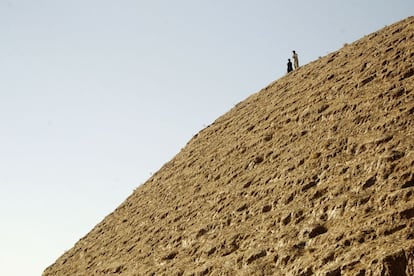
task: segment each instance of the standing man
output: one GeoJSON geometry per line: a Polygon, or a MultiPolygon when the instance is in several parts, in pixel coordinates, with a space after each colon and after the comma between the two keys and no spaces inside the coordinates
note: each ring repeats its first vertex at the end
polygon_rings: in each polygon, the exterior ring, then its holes
{"type": "Polygon", "coordinates": [[[294,66],[294,68],[295,70],[299,68],[299,64],[297,52],[296,54],[295,50],[293,50],[293,55],[292,55],[294,66]]]}
{"type": "Polygon", "coordinates": [[[292,63],[290,59],[288,59],[287,68],[287,73],[291,73],[289,72],[293,71],[292,63]]]}

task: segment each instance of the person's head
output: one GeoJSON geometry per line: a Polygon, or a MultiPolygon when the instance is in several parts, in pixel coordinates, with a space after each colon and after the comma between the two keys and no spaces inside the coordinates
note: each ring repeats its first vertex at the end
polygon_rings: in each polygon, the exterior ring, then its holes
{"type": "Polygon", "coordinates": [[[294,51],[296,50],[291,51],[293,52],[293,54],[297,53],[294,51]]]}
{"type": "Polygon", "coordinates": [[[289,60],[288,58],[288,62],[291,62],[290,58],[289,60]]]}

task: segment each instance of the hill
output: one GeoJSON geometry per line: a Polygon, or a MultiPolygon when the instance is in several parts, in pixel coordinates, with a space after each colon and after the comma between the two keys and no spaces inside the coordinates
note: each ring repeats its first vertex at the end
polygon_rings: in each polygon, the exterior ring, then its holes
{"type": "Polygon", "coordinates": [[[116,209],[45,271],[43,275],[312,275],[414,275],[414,46],[414,16],[401,21],[362,38],[281,78],[240,103],[192,138],[182,150],[130,196],[116,209]]]}

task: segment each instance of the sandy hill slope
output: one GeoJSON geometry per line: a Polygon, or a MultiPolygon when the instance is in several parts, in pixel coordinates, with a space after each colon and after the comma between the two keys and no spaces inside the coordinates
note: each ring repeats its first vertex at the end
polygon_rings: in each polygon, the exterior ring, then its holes
{"type": "Polygon", "coordinates": [[[101,222],[52,265],[45,270],[44,275],[341,275],[414,275],[414,16],[360,39],[283,77],[240,103],[192,138],[184,148],[101,222]]]}

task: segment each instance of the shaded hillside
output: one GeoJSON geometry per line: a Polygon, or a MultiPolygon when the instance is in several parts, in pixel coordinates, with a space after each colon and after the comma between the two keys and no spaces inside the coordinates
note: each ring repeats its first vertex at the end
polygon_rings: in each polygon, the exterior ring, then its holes
{"type": "Polygon", "coordinates": [[[242,102],[193,137],[183,149],[72,248],[45,270],[44,275],[317,275],[414,275],[414,17],[410,17],[350,44],[285,76],[242,102]]]}

